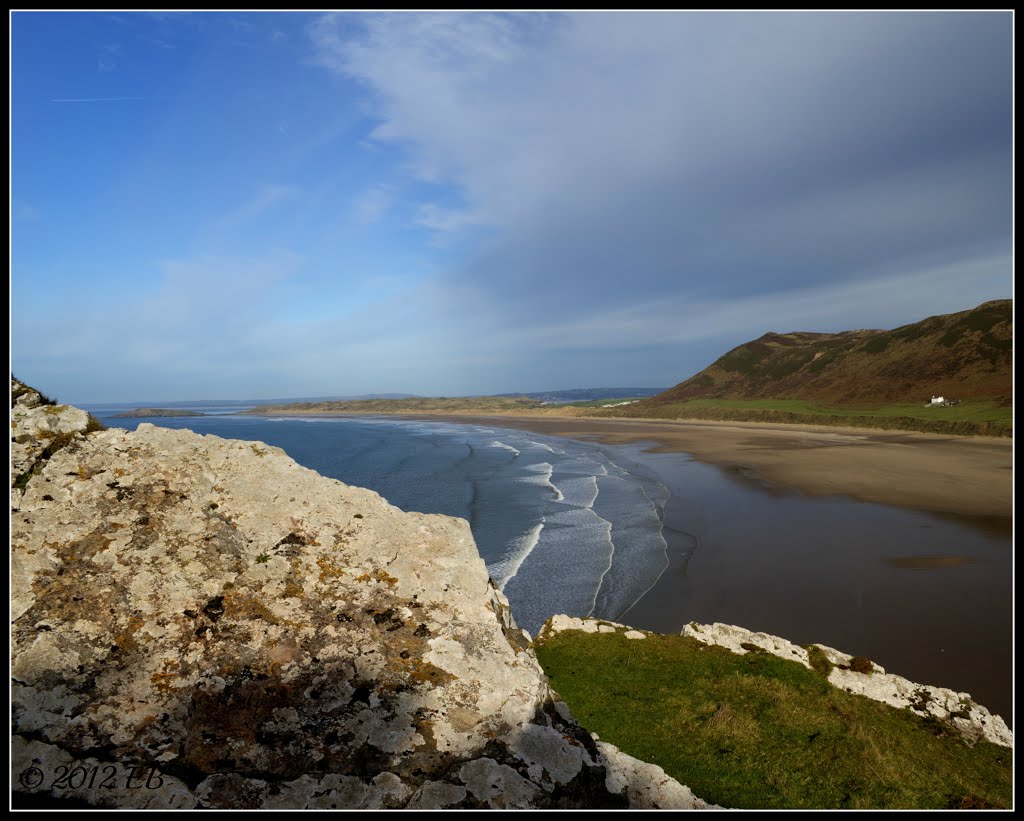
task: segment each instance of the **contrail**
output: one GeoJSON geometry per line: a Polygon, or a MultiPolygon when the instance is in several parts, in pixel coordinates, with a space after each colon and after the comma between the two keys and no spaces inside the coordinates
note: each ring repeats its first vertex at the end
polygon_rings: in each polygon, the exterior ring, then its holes
{"type": "Polygon", "coordinates": [[[102,98],[75,98],[51,99],[51,102],[95,102],[118,101],[143,100],[150,99],[146,97],[104,97],[102,98]]]}

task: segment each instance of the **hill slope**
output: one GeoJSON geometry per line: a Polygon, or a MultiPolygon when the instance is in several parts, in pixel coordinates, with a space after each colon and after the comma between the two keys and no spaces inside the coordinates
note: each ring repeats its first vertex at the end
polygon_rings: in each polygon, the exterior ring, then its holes
{"type": "Polygon", "coordinates": [[[891,330],[852,330],[835,334],[803,332],[771,333],[734,348],[698,374],[641,404],[647,406],[700,399],[801,399],[839,406],[865,406],[904,401],[927,401],[932,394],[958,398],[988,397],[1008,401],[1012,393],[1012,300],[988,301],[969,311],[933,317],[891,330]]]}

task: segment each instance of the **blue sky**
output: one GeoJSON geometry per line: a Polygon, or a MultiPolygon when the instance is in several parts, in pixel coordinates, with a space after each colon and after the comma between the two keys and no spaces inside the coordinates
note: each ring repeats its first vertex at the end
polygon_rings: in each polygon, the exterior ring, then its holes
{"type": "Polygon", "coordinates": [[[11,13],[11,365],[18,377],[67,402],[252,398],[401,392],[446,396],[598,386],[670,386],[695,373],[729,348],[769,331],[887,328],[1012,295],[1012,17],[1009,13],[735,14],[661,13],[495,14],[493,13],[11,13]]]}

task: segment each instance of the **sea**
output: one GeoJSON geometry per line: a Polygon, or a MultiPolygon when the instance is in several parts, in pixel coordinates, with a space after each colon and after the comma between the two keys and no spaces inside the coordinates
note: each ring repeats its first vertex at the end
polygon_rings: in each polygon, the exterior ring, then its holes
{"type": "Polygon", "coordinates": [[[379,417],[276,417],[237,415],[238,406],[202,406],[203,417],[113,419],[124,407],[84,406],[107,425],[133,429],[142,422],[279,446],[302,465],[343,482],[372,489],[403,510],[466,518],[490,575],[508,597],[517,623],[533,634],[553,613],[596,617],[660,632],[678,632],[688,621],[729,623],[783,636],[799,644],[820,643],[876,661],[894,674],[963,692],[1012,722],[1012,537],[1008,521],[937,515],[838,497],[817,497],[770,485],[698,461],[684,453],[652,453],[653,442],[613,446],[485,424],[464,424],[379,417]]]}

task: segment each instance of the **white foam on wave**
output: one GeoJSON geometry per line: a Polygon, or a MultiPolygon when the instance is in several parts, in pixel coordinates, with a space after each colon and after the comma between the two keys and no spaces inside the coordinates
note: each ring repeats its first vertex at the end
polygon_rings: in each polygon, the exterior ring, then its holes
{"type": "Polygon", "coordinates": [[[546,486],[554,493],[554,501],[564,501],[564,496],[562,492],[551,480],[553,473],[553,467],[550,463],[544,462],[534,464],[525,466],[525,470],[534,475],[527,475],[519,478],[516,482],[546,486]]]}
{"type": "MultiPolygon", "coordinates": [[[[559,534],[563,552],[569,557],[572,552],[583,549],[583,555],[578,555],[574,567],[578,572],[588,560],[592,562],[596,559],[600,564],[593,568],[595,574],[591,577],[593,581],[586,616],[593,614],[604,577],[612,567],[614,561],[615,547],[612,537],[612,523],[589,508],[571,508],[548,517],[548,521],[553,525],[569,526],[559,534]],[[599,545],[608,551],[604,557],[598,558],[599,545]]],[[[579,574],[578,580],[582,581],[586,574],[579,574]]]]}
{"type": "MultiPolygon", "coordinates": [[[[623,481],[639,492],[650,512],[644,517],[654,528],[649,530],[638,522],[618,521],[626,527],[615,534],[624,537],[623,546],[626,566],[612,566],[602,579],[594,602],[601,601],[602,616],[619,620],[651,590],[669,567],[668,545],[664,535],[664,522],[658,506],[648,493],[643,483],[627,471],[622,471],[622,476],[615,477],[615,481],[623,481]],[[611,582],[611,590],[605,590],[605,584],[611,582]],[[636,530],[639,524],[642,530],[636,530]]],[[[668,489],[660,483],[655,484],[668,494],[668,489]]]]}
{"type": "Polygon", "coordinates": [[[599,493],[596,475],[587,476],[572,476],[559,480],[559,487],[566,503],[580,508],[591,509],[599,493]]]}
{"type": "Polygon", "coordinates": [[[597,476],[608,475],[608,471],[602,461],[584,456],[574,454],[559,462],[558,468],[560,473],[597,476]]]}
{"type": "Polygon", "coordinates": [[[533,441],[535,440],[527,440],[528,444],[545,450],[552,453],[563,453],[563,451],[557,451],[551,446],[544,443],[533,441]]]}
{"type": "Polygon", "coordinates": [[[500,590],[504,590],[505,585],[516,575],[523,563],[539,542],[541,533],[546,525],[543,519],[526,534],[517,541],[515,551],[512,556],[494,565],[490,570],[490,574],[500,590]]]}
{"type": "Polygon", "coordinates": [[[511,451],[515,456],[519,456],[521,451],[505,443],[498,441],[492,441],[489,446],[492,447],[502,448],[511,451]]]}

